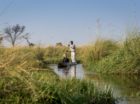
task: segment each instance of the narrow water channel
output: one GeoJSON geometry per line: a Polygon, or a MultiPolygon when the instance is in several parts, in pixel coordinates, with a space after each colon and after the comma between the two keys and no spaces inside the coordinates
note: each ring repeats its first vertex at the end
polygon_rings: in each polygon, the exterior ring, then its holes
{"type": "Polygon", "coordinates": [[[85,75],[84,72],[84,68],[83,70],[82,64],[75,65],[70,67],[64,68],[58,68],[56,64],[50,65],[50,67],[55,70],[53,71],[58,75],[63,78],[66,78],[75,77],[79,79],[83,79],[85,75]]]}
{"type": "Polygon", "coordinates": [[[136,76],[127,76],[111,75],[99,75],[94,73],[88,72],[85,71],[82,65],[83,64],[78,64],[78,65],[67,68],[61,68],[59,69],[56,64],[50,65],[50,67],[55,70],[53,71],[60,76],[60,77],[65,78],[75,77],[79,79],[86,79],[94,81],[95,85],[100,88],[106,88],[104,87],[108,86],[110,87],[112,91],[114,96],[120,99],[117,103],[118,104],[140,104],[140,77],[136,76]]]}

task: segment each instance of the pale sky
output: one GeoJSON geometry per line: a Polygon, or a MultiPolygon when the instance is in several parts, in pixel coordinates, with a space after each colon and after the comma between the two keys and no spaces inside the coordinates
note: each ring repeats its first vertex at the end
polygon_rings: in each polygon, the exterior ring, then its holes
{"type": "Polygon", "coordinates": [[[98,37],[120,40],[123,36],[124,32],[126,28],[136,26],[134,25],[140,26],[140,20],[139,22],[140,14],[140,0],[0,0],[0,31],[2,32],[4,28],[10,25],[21,24],[19,25],[23,25],[27,26],[25,32],[30,33],[31,37],[31,42],[44,44],[47,45],[54,44],[58,42],[67,43],[71,40],[72,40],[77,44],[85,44],[89,43],[93,41],[98,37]]]}

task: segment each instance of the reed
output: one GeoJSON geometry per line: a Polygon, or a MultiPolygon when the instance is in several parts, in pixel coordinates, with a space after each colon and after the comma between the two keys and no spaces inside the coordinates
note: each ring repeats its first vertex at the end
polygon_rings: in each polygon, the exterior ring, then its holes
{"type": "Polygon", "coordinates": [[[81,58],[82,61],[83,59],[83,63],[87,68],[88,69],[101,73],[105,73],[128,74],[140,74],[140,38],[140,32],[135,30],[134,31],[128,32],[125,40],[121,42],[121,44],[110,41],[104,41],[106,40],[98,41],[94,44],[91,45],[87,47],[83,47],[81,50],[85,48],[86,48],[85,52],[81,58]]]}
{"type": "Polygon", "coordinates": [[[40,66],[40,64],[38,64],[38,61],[45,61],[45,57],[46,49],[34,48],[25,48],[27,47],[21,48],[9,48],[1,50],[0,59],[0,103],[5,104],[5,103],[16,104],[69,104],[87,104],[91,103],[100,104],[104,103],[105,104],[112,104],[116,101],[112,95],[112,94],[111,90],[107,90],[103,91],[100,90],[94,86],[93,82],[85,80],[71,79],[60,79],[52,70],[47,68],[43,69],[44,67],[40,66]]]}
{"type": "Polygon", "coordinates": [[[93,68],[94,65],[102,59],[106,57],[107,57],[112,54],[118,49],[118,45],[116,44],[117,43],[111,40],[107,40],[99,39],[93,44],[90,44],[86,46],[80,47],[78,55],[79,54],[80,56],[81,54],[80,59],[86,68],[86,69],[90,69],[93,68]]]}

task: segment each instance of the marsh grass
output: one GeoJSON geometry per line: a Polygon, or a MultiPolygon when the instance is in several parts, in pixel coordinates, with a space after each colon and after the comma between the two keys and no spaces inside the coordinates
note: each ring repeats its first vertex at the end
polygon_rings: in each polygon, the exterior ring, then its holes
{"type": "Polygon", "coordinates": [[[94,67],[95,63],[99,62],[100,60],[106,57],[107,57],[115,52],[118,48],[118,47],[117,43],[111,40],[107,40],[99,39],[93,44],[91,44],[86,46],[80,47],[78,55],[79,53],[80,57],[79,59],[82,61],[83,65],[87,68],[85,69],[90,69],[94,67]]]}
{"type": "Polygon", "coordinates": [[[43,74],[45,75],[38,76],[38,72],[34,72],[32,73],[34,77],[25,77],[21,75],[3,78],[0,82],[1,95],[0,98],[1,103],[10,103],[17,104],[21,103],[30,104],[30,103],[41,104],[47,103],[48,104],[88,104],[103,104],[101,103],[108,104],[112,104],[116,101],[115,100],[112,95],[111,91],[100,91],[96,88],[95,88],[93,83],[91,82],[83,81],[75,79],[71,79],[67,80],[61,79],[61,80],[55,77],[53,77],[47,73],[43,74]],[[47,75],[47,79],[46,77],[47,75]]]}
{"type": "Polygon", "coordinates": [[[84,80],[72,79],[60,79],[51,69],[45,68],[41,66],[38,63],[38,61],[46,61],[46,49],[36,48],[25,48],[27,47],[21,48],[22,47],[18,48],[6,48],[0,51],[1,52],[0,57],[0,88],[0,103],[3,104],[7,103],[10,104],[104,104],[111,104],[115,103],[115,99],[113,98],[111,90],[101,91],[94,86],[93,82],[84,80]]]}
{"type": "Polygon", "coordinates": [[[95,44],[85,47],[82,49],[80,49],[84,51],[83,57],[81,57],[81,60],[83,60],[83,64],[85,65],[87,69],[93,70],[100,73],[104,73],[129,74],[140,74],[140,32],[135,30],[134,31],[128,32],[127,35],[126,39],[122,42],[121,43],[123,44],[119,44],[112,41],[107,41],[103,40],[101,41],[97,40],[97,41],[95,44]]]}
{"type": "Polygon", "coordinates": [[[50,46],[46,48],[46,54],[45,52],[46,61],[47,59],[48,63],[52,63],[50,64],[54,63],[52,64],[57,63],[61,60],[62,60],[63,54],[66,52],[67,48],[63,46],[59,46],[53,47],[55,46],[50,46]]]}
{"type": "MultiPolygon", "coordinates": [[[[77,47],[76,54],[76,56],[77,62],[81,62],[85,67],[86,69],[95,71],[100,73],[127,74],[139,74],[140,72],[140,32],[137,30],[133,30],[135,31],[128,32],[125,40],[121,42],[116,42],[112,40],[98,39],[97,40],[94,44],[90,44],[85,46],[77,47]]],[[[13,66],[15,65],[13,64],[17,64],[21,62],[20,58],[26,56],[26,57],[22,59],[26,61],[23,62],[28,64],[25,65],[27,70],[28,69],[37,68],[43,69],[41,68],[48,68],[48,64],[56,64],[62,60],[62,57],[64,53],[68,50],[68,47],[62,46],[50,46],[46,48],[38,47],[34,47],[30,48],[28,47],[8,48],[0,48],[0,53],[6,55],[0,56],[0,57],[5,59],[7,61],[0,64],[1,67],[7,63],[5,62],[12,63],[8,65],[13,66]]],[[[70,52],[68,56],[70,59],[70,52]]]]}

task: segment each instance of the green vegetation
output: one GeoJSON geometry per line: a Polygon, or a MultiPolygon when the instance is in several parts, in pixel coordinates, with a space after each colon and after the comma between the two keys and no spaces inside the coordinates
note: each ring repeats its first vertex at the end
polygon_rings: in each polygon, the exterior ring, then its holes
{"type": "Polygon", "coordinates": [[[46,48],[45,57],[47,61],[47,62],[52,64],[57,63],[61,60],[62,60],[63,54],[66,53],[67,49],[67,47],[63,46],[55,46],[57,47],[53,46],[50,46],[46,48]]]}
{"type": "MultiPolygon", "coordinates": [[[[21,103],[28,104],[32,103],[35,104],[75,104],[114,104],[115,100],[113,96],[111,91],[107,89],[103,90],[98,88],[98,89],[94,86],[93,82],[87,80],[69,79],[61,79],[47,66],[50,64],[57,63],[61,60],[63,55],[68,49],[68,48],[62,45],[61,46],[50,46],[46,48],[39,47],[35,46],[29,47],[14,47],[12,48],[0,47],[0,78],[1,76],[0,85],[0,103],[10,103],[17,104],[21,103]]],[[[77,47],[76,54],[77,52],[77,60],[80,60],[83,65],[84,65],[86,69],[97,72],[101,73],[112,74],[140,74],[140,32],[136,31],[129,32],[127,37],[124,41],[119,43],[112,40],[98,39],[94,44],[86,45],[88,46],[77,47]]],[[[69,55],[68,57],[70,57],[70,53],[69,55]]]]}
{"type": "MultiPolygon", "coordinates": [[[[128,32],[126,39],[121,42],[116,42],[112,40],[98,39],[94,44],[86,45],[88,46],[77,47],[77,60],[81,60],[79,61],[84,65],[86,69],[97,72],[101,73],[125,74],[139,74],[140,72],[140,33],[137,31],[135,30],[131,32],[128,32]]],[[[58,63],[62,58],[63,54],[68,50],[68,48],[64,46],[50,46],[46,48],[36,47],[32,47],[4,48],[1,51],[0,49],[0,53],[2,52],[5,54],[10,54],[15,51],[16,51],[18,55],[15,56],[13,55],[12,54],[10,60],[13,57],[18,58],[13,61],[14,62],[18,62],[16,61],[21,60],[19,56],[27,56],[25,60],[29,60],[25,62],[28,63],[30,63],[31,67],[27,67],[27,69],[32,69],[32,67],[37,68],[45,68],[49,67],[46,65],[51,64],[58,63]],[[5,53],[8,52],[10,53],[5,53]]],[[[69,56],[70,58],[70,53],[69,56]]]]}
{"type": "MultiPolygon", "coordinates": [[[[31,48],[21,47],[15,48],[17,47],[13,48],[1,48],[0,51],[0,103],[3,104],[7,103],[14,104],[76,104],[108,104],[114,104],[115,100],[112,95],[111,91],[107,89],[103,91],[97,89],[91,81],[74,79],[61,79],[50,69],[48,67],[47,55],[50,55],[51,51],[44,48],[40,48],[32,47],[31,48]]],[[[50,48],[53,49],[55,48],[50,48]]],[[[53,56],[48,56],[51,57],[53,56]]]]}
{"type": "MultiPolygon", "coordinates": [[[[140,33],[136,30],[130,32],[129,31],[125,40],[121,42],[116,42],[112,40],[98,39],[94,44],[86,45],[88,46],[77,47],[77,60],[79,60],[82,62],[86,69],[93,71],[95,71],[100,73],[104,73],[123,74],[139,74],[140,72],[140,33]]],[[[63,55],[68,49],[67,47],[63,46],[50,46],[46,48],[36,47],[32,47],[4,48],[1,51],[0,49],[0,53],[2,52],[5,54],[11,54],[11,53],[16,51],[17,56],[11,55],[10,57],[12,58],[13,57],[17,58],[12,62],[18,62],[18,60],[21,60],[19,56],[28,56],[24,59],[26,60],[25,63],[30,63],[31,67],[27,67],[27,69],[32,69],[32,67],[37,68],[47,68],[47,65],[50,64],[57,63],[61,60],[63,55]]],[[[70,53],[69,56],[70,58],[70,53]]]]}
{"type": "Polygon", "coordinates": [[[123,97],[127,98],[126,97],[128,98],[132,97],[134,98],[138,97],[139,99],[140,95],[140,76],[134,75],[119,75],[109,74],[111,75],[103,74],[95,74],[97,75],[90,74],[86,74],[86,78],[88,79],[92,79],[95,83],[96,86],[98,87],[102,87],[107,85],[111,85],[109,86],[113,89],[112,93],[113,91],[114,96],[116,96],[120,98],[125,98],[123,97]]]}
{"type": "Polygon", "coordinates": [[[83,53],[80,59],[84,62],[83,63],[87,68],[87,69],[95,71],[101,73],[106,73],[123,74],[140,74],[140,32],[136,31],[129,32],[127,38],[121,43],[116,43],[110,40],[97,40],[95,44],[93,45],[86,46],[81,48],[80,52],[83,53]]]}

